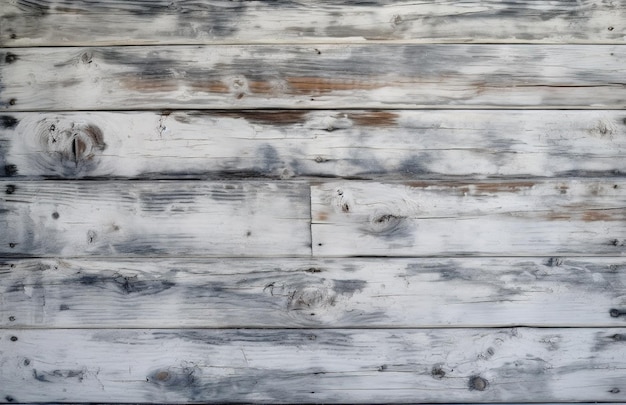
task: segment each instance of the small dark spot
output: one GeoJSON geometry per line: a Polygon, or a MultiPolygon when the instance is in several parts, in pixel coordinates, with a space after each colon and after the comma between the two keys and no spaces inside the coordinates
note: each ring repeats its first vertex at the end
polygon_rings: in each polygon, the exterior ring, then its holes
{"type": "Polygon", "coordinates": [[[315,313],[310,313],[310,316],[315,316],[315,313]]]}
{"type": "Polygon", "coordinates": [[[612,389],[608,392],[615,394],[619,393],[621,392],[619,388],[614,388],[612,389]]]}
{"type": "Polygon", "coordinates": [[[16,243],[11,242],[10,244],[9,242],[9,247],[11,248],[15,248],[16,244],[16,243]]]}
{"type": "Polygon", "coordinates": [[[59,213],[57,212],[53,212],[52,214],[52,218],[54,219],[58,219],[59,217],[59,213]]]}
{"type": "Polygon", "coordinates": [[[618,239],[614,239],[610,241],[609,244],[613,246],[619,246],[620,241],[618,239]]]}
{"type": "Polygon", "coordinates": [[[14,402],[15,400],[12,396],[8,396],[8,394],[5,398],[6,401],[9,402],[14,402]]]}
{"type": "Polygon", "coordinates": [[[314,98],[310,98],[310,101],[315,101],[315,99],[314,98]]]}
{"type": "Polygon", "coordinates": [[[94,243],[95,240],[97,235],[95,231],[91,230],[89,230],[87,234],[87,242],[90,244],[94,243]]]}
{"type": "Polygon", "coordinates": [[[0,127],[4,129],[11,129],[15,128],[18,122],[19,121],[15,118],[11,116],[3,115],[5,116],[0,116],[0,127]]]}
{"type": "Polygon", "coordinates": [[[14,105],[16,104],[17,100],[14,98],[13,98],[9,100],[9,104],[13,106],[14,105]]]}
{"type": "Polygon", "coordinates": [[[610,26],[608,28],[609,31],[613,31],[614,29],[614,27],[610,26]]]}
{"type": "Polygon", "coordinates": [[[61,304],[59,308],[60,311],[65,311],[69,310],[69,306],[65,304],[61,304]]]}
{"type": "Polygon", "coordinates": [[[563,263],[563,259],[558,257],[552,257],[550,258],[549,258],[546,264],[547,266],[552,267],[560,267],[563,263]]]}
{"type": "Polygon", "coordinates": [[[439,366],[434,366],[431,371],[431,374],[433,378],[440,379],[444,378],[446,374],[444,370],[439,366]]]}
{"type": "Polygon", "coordinates": [[[13,164],[8,164],[10,165],[5,165],[5,174],[8,176],[13,176],[17,174],[18,170],[17,171],[17,166],[13,164]]]}
{"type": "Polygon", "coordinates": [[[19,339],[15,336],[13,336],[9,339],[13,342],[15,342],[19,339]]]}
{"type": "Polygon", "coordinates": [[[13,322],[17,319],[13,316],[10,316],[9,319],[9,321],[13,322]]]}
{"type": "Polygon", "coordinates": [[[317,336],[316,338],[316,335],[312,334],[308,336],[308,339],[311,340],[316,340],[317,336]]]}
{"type": "Polygon", "coordinates": [[[380,372],[386,371],[388,367],[388,366],[384,364],[380,366],[379,366],[377,370],[380,372]]]}
{"type": "Polygon", "coordinates": [[[315,52],[319,55],[321,55],[321,51],[319,49],[315,48],[315,52]]]}
{"type": "Polygon", "coordinates": [[[5,58],[5,62],[9,64],[13,63],[14,62],[18,59],[17,55],[16,55],[12,53],[7,53],[5,58]]]}
{"type": "Polygon", "coordinates": [[[18,36],[14,33],[13,32],[10,36],[11,39],[16,39],[17,37],[18,36]]]}
{"type": "Polygon", "coordinates": [[[613,187],[614,189],[618,189],[618,185],[616,183],[613,187]]]}
{"type": "Polygon", "coordinates": [[[56,130],[56,126],[53,124],[49,127],[49,131],[50,131],[52,132],[56,130]]]}
{"type": "Polygon", "coordinates": [[[13,194],[15,192],[16,188],[14,185],[7,185],[6,190],[5,189],[6,194],[13,194]]]}
{"type": "Polygon", "coordinates": [[[322,243],[318,243],[318,246],[323,246],[323,244],[322,243]]]}
{"type": "Polygon", "coordinates": [[[322,163],[327,161],[327,159],[326,159],[321,156],[318,156],[314,159],[316,163],[322,163]]]}
{"type": "Polygon", "coordinates": [[[349,204],[344,202],[341,206],[343,212],[349,212],[350,210],[350,208],[349,204]]]}
{"type": "Polygon", "coordinates": [[[307,269],[304,271],[311,273],[319,273],[323,271],[319,268],[312,267],[307,269]]]}
{"type": "Polygon", "coordinates": [[[26,366],[29,366],[31,363],[32,362],[28,359],[24,359],[23,363],[25,367],[26,366]]]}
{"type": "Polygon", "coordinates": [[[251,234],[251,231],[247,231],[246,235],[247,237],[251,236],[252,232],[251,234]]]}
{"type": "Polygon", "coordinates": [[[242,99],[244,97],[244,93],[240,93],[235,97],[238,99],[242,99]]]}
{"type": "Polygon", "coordinates": [[[609,311],[611,317],[615,317],[615,318],[620,316],[621,314],[622,316],[622,312],[617,309],[611,309],[610,312],[609,311]]]}
{"type": "Polygon", "coordinates": [[[475,390],[479,391],[483,391],[487,388],[488,384],[487,380],[479,376],[471,376],[469,380],[468,386],[470,391],[475,390]]]}
{"type": "Polygon", "coordinates": [[[611,336],[612,339],[616,341],[623,341],[625,339],[624,335],[620,334],[615,334],[611,336]]]}

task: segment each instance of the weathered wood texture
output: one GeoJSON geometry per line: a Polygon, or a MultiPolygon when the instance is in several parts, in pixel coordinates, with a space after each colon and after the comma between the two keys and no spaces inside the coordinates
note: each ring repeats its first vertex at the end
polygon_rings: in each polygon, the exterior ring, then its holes
{"type": "Polygon", "coordinates": [[[38,176],[68,178],[92,177],[173,178],[200,176],[208,178],[249,177],[290,178],[305,176],[393,179],[410,179],[447,176],[498,177],[623,175],[626,171],[626,113],[615,111],[478,111],[474,110],[436,111],[304,111],[278,110],[274,111],[214,111],[143,112],[19,113],[0,115],[0,168],[5,167],[0,176],[38,176]]]}
{"type": "Polygon", "coordinates": [[[376,259],[299,260],[289,259],[136,260],[132,261],[47,259],[6,260],[0,264],[0,327],[41,328],[169,328],[192,327],[212,328],[239,327],[275,328],[279,327],[386,328],[500,326],[626,326],[626,259],[574,259],[554,257],[550,258],[376,259]]]}
{"type": "Polygon", "coordinates": [[[622,255],[626,254],[626,180],[620,179],[578,180],[462,182],[410,182],[403,184],[386,184],[371,182],[344,182],[325,183],[312,187],[312,238],[314,255],[349,256],[358,255],[381,256],[442,255],[622,255]]]}
{"type": "Polygon", "coordinates": [[[306,184],[293,183],[233,182],[1,182],[0,213],[0,254],[6,256],[181,256],[230,256],[310,255],[310,232],[309,189],[306,184]]]}
{"type": "Polygon", "coordinates": [[[122,402],[221,402],[234,400],[277,403],[305,403],[338,402],[345,403],[448,402],[547,401],[625,401],[626,393],[623,360],[626,356],[626,329],[514,329],[369,330],[83,330],[2,330],[0,345],[4,367],[0,368],[1,396],[18,402],[41,401],[81,401],[88,397],[91,401],[122,402]]]}
{"type": "Polygon", "coordinates": [[[277,1],[224,1],[208,0],[191,2],[163,0],[145,2],[120,0],[92,1],[33,1],[17,0],[4,5],[0,13],[0,45],[11,46],[105,45],[207,43],[348,42],[372,41],[435,42],[578,43],[624,43],[626,35],[626,6],[623,1],[586,0],[582,1],[559,0],[550,2],[529,0],[503,2],[493,0],[420,2],[379,0],[358,2],[342,1],[285,0],[277,1]]]}
{"type": "Polygon", "coordinates": [[[623,108],[626,104],[624,69],[626,62],[626,46],[600,45],[537,46],[525,45],[283,45],[279,46],[147,46],[92,48],[15,48],[0,53],[0,106],[7,110],[82,110],[260,108],[448,108],[458,106],[472,107],[595,108],[623,108]]]}

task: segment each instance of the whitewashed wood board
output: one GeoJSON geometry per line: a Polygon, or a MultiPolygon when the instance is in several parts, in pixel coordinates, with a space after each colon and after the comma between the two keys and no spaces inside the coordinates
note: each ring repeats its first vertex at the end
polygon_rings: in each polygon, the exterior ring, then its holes
{"type": "Polygon", "coordinates": [[[622,109],[626,104],[624,69],[626,62],[626,46],[614,45],[320,45],[148,46],[67,48],[59,47],[5,49],[0,55],[0,106],[9,111],[75,110],[288,108],[452,108],[461,106],[476,108],[567,108],[622,109]]]}
{"type": "Polygon", "coordinates": [[[191,327],[212,328],[239,327],[276,328],[281,327],[372,328],[540,326],[545,327],[589,327],[626,326],[626,259],[568,258],[553,258],[374,259],[205,259],[80,260],[60,259],[5,260],[0,263],[0,327],[27,328],[187,328],[191,327]]]}
{"type": "Polygon", "coordinates": [[[613,179],[535,180],[467,182],[418,181],[401,183],[386,183],[351,181],[321,183],[312,187],[312,242],[314,255],[345,256],[369,256],[494,255],[498,256],[519,255],[626,255],[626,180],[617,178],[613,179]]]}
{"type": "Polygon", "coordinates": [[[114,181],[98,182],[0,182],[0,254],[6,256],[230,256],[310,255],[310,213],[309,188],[307,184],[282,182],[183,182],[179,181],[135,182],[114,181]]]}
{"type": "Polygon", "coordinates": [[[477,402],[622,401],[626,399],[626,380],[622,362],[626,354],[626,330],[618,328],[604,329],[539,329],[513,328],[509,329],[337,330],[198,329],[142,330],[2,330],[0,341],[0,378],[3,382],[0,395],[16,402],[60,402],[83,401],[176,403],[185,402],[215,402],[318,403],[477,402]]]}
{"type": "Polygon", "coordinates": [[[512,2],[486,1],[452,1],[422,2],[377,0],[364,2],[295,0],[267,1],[165,1],[135,2],[116,0],[96,1],[10,1],[0,11],[0,45],[8,46],[109,45],[164,44],[328,42],[397,41],[420,43],[470,42],[539,43],[625,43],[626,7],[622,1],[541,1],[525,0],[512,2]]]}
{"type": "Polygon", "coordinates": [[[37,176],[71,178],[89,177],[174,178],[203,176],[208,178],[251,177],[289,178],[308,176],[391,179],[454,176],[490,177],[613,176],[626,173],[626,113],[619,111],[577,111],[463,110],[313,111],[275,110],[265,111],[86,112],[60,113],[14,113],[0,116],[0,167],[5,169],[0,176],[37,176]]]}

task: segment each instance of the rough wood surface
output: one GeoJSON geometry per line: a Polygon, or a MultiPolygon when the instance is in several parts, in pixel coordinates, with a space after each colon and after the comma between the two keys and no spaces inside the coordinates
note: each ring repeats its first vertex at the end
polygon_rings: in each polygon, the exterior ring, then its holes
{"type": "Polygon", "coordinates": [[[0,255],[15,256],[231,256],[310,255],[310,215],[309,187],[305,184],[294,183],[236,182],[82,182],[0,182],[0,255]]]}
{"type": "Polygon", "coordinates": [[[626,102],[624,67],[626,63],[626,46],[612,45],[536,45],[307,45],[249,46],[152,46],[68,48],[16,48],[0,52],[0,106],[10,111],[56,110],[196,109],[283,108],[447,108],[463,106],[477,108],[502,108],[509,107],[622,109],[626,102]]]}
{"type": "Polygon", "coordinates": [[[536,329],[514,328],[510,329],[371,330],[231,330],[2,330],[0,342],[1,380],[0,395],[16,402],[81,401],[88,397],[91,401],[122,402],[223,402],[232,400],[276,403],[319,402],[362,403],[431,402],[626,401],[626,381],[624,377],[623,360],[626,356],[626,329],[536,329]]]}
{"type": "Polygon", "coordinates": [[[6,260],[0,263],[0,327],[27,328],[214,328],[237,327],[277,328],[281,327],[384,328],[541,326],[546,327],[587,327],[626,326],[626,259],[582,259],[553,257],[549,258],[377,259],[273,259],[149,260],[78,260],[58,259],[6,260]]]}
{"type": "Polygon", "coordinates": [[[225,1],[209,0],[188,2],[176,0],[138,1],[112,0],[98,1],[19,0],[6,3],[0,11],[0,45],[7,46],[108,45],[165,44],[327,42],[395,41],[423,43],[467,42],[542,43],[625,43],[626,6],[623,1],[607,1],[595,0],[573,1],[568,0],[546,1],[525,0],[504,2],[493,0],[419,2],[378,0],[372,1],[322,1],[300,0],[262,1],[225,1]]]}
{"type": "Polygon", "coordinates": [[[608,179],[535,181],[531,180],[478,182],[412,182],[393,184],[351,181],[325,183],[312,187],[312,241],[314,255],[349,256],[359,255],[378,256],[453,255],[626,255],[626,180],[619,178],[613,181],[608,179]]]}
{"type": "Polygon", "coordinates": [[[151,112],[13,113],[0,116],[0,176],[38,176],[68,178],[92,177],[171,178],[189,177],[226,178],[231,177],[291,178],[305,176],[392,179],[410,179],[447,176],[498,177],[527,177],[620,175],[626,173],[626,113],[618,111],[485,111],[465,110],[443,111],[370,111],[205,111],[151,112]]]}

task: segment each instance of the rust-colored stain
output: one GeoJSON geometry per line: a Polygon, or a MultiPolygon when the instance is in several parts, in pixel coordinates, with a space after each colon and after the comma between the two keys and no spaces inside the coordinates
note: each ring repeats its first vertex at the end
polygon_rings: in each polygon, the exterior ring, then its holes
{"type": "Polygon", "coordinates": [[[328,214],[325,212],[321,212],[317,214],[317,220],[320,221],[326,221],[328,218],[328,214]]]}
{"type": "Polygon", "coordinates": [[[398,114],[392,112],[384,111],[372,111],[368,112],[349,114],[349,118],[358,125],[365,126],[383,127],[395,125],[398,114]]]}
{"type": "Polygon", "coordinates": [[[347,79],[330,79],[314,77],[289,77],[285,79],[295,94],[324,94],[336,91],[370,90],[384,87],[388,84],[370,81],[347,79]]]}

